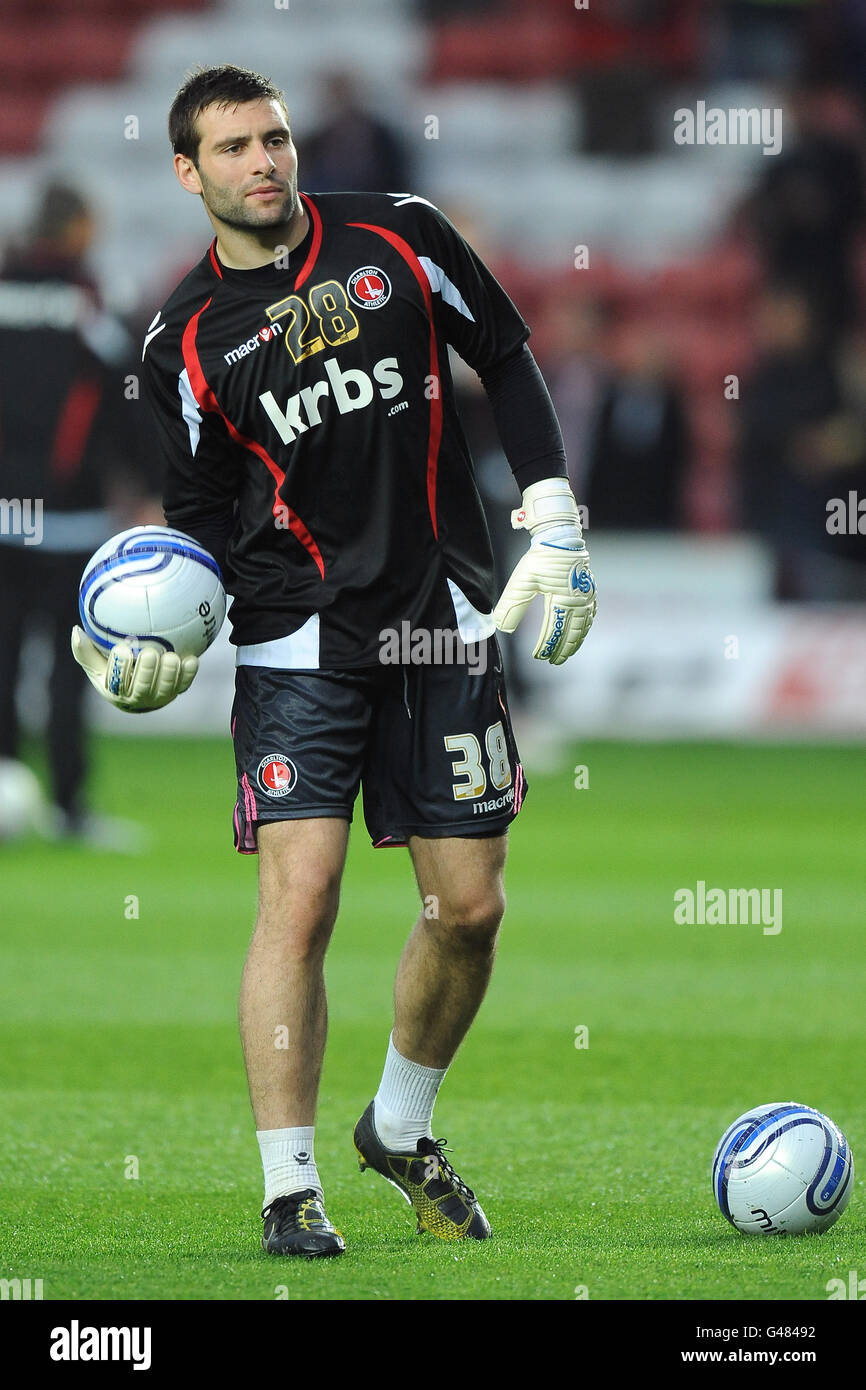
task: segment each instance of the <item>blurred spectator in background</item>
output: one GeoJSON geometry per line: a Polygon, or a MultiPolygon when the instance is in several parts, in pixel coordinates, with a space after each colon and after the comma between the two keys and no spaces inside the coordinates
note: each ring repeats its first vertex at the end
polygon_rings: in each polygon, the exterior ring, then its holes
{"type": "Polygon", "coordinates": [[[862,226],[866,204],[864,198],[861,117],[855,102],[843,91],[825,84],[808,84],[793,90],[784,106],[783,148],[780,154],[764,161],[763,175],[750,204],[753,224],[769,280],[797,288],[808,298],[814,314],[814,331],[831,345],[856,318],[859,309],[854,262],[856,239],[862,226]]]}
{"type": "Polygon", "coordinates": [[[773,549],[776,562],[775,597],[782,599],[817,599],[829,597],[825,581],[826,515],[826,469],[821,440],[842,406],[834,359],[827,353],[816,330],[813,307],[802,289],[783,286],[765,290],[758,305],[756,317],[757,360],[753,371],[742,385],[740,405],[741,434],[738,458],[744,529],[757,531],[773,549]]]}
{"type": "Polygon", "coordinates": [[[510,0],[416,0],[419,10],[426,20],[431,23],[454,17],[486,16],[492,13],[504,13],[510,0]]]}
{"type": "Polygon", "coordinates": [[[667,530],[680,526],[683,482],[690,459],[690,447],[682,391],[671,374],[664,345],[650,324],[633,323],[623,332],[614,356],[615,370],[601,396],[589,457],[588,477],[579,499],[587,504],[591,528],[667,530]]]}
{"type": "Polygon", "coordinates": [[[590,469],[590,450],[601,398],[610,374],[600,348],[602,317],[601,309],[593,300],[555,293],[548,298],[542,307],[538,326],[539,343],[538,360],[548,385],[562,430],[571,485],[579,502],[583,502],[590,469]]]}
{"type": "Polygon", "coordinates": [[[811,22],[826,0],[725,0],[720,9],[721,55],[715,66],[714,76],[721,79],[768,81],[777,80],[787,81],[797,77],[802,70],[804,47],[811,22]]]}
{"type": "Polygon", "coordinates": [[[393,192],[410,191],[411,176],[405,145],[398,135],[385,122],[374,116],[364,103],[353,75],[345,70],[331,73],[325,80],[325,102],[328,113],[324,124],[304,137],[300,185],[311,193],[341,191],[393,192]]]}
{"type": "Polygon", "coordinates": [[[835,43],[837,68],[863,103],[866,92],[866,7],[861,0],[837,0],[834,5],[824,7],[823,13],[835,43]]]}
{"type": "Polygon", "coordinates": [[[86,685],[69,649],[69,626],[77,621],[77,590],[83,567],[92,552],[120,527],[113,511],[133,520],[162,520],[161,512],[135,515],[135,503],[145,506],[144,461],[133,458],[137,433],[123,411],[130,390],[133,343],[120,323],[103,311],[95,285],[84,264],[95,230],[94,213],[78,191],[55,183],[43,190],[28,238],[8,252],[0,277],[0,495],[21,507],[6,509],[0,529],[0,758],[17,759],[19,742],[16,696],[23,644],[35,630],[47,633],[53,651],[47,724],[48,768],[54,803],[53,830],[58,836],[82,838],[109,848],[132,848],[135,839],[130,827],[88,814],[84,799],[86,756],[83,710],[86,685]],[[19,516],[31,522],[27,529],[13,523],[19,516]]]}

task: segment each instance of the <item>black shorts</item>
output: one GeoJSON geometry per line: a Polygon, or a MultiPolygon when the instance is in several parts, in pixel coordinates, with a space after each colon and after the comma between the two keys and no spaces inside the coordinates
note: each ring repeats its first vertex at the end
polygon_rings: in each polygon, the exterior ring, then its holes
{"type": "Polygon", "coordinates": [[[273,821],[319,817],[352,818],[354,802],[362,787],[366,825],[375,846],[406,845],[408,837],[490,836],[502,834],[520,809],[527,789],[508,713],[500,654],[495,638],[489,638],[485,668],[474,672],[466,664],[388,665],[345,671],[289,671],[257,666],[238,666],[232,724],[238,780],[238,797],[234,812],[234,842],[239,853],[257,853],[256,826],[273,821]]]}

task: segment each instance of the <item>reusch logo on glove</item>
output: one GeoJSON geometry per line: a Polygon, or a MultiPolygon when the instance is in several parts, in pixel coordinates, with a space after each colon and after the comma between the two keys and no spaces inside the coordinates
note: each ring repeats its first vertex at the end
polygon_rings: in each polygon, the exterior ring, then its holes
{"type": "Polygon", "coordinates": [[[553,631],[541,653],[541,659],[547,659],[554,652],[560,641],[563,633],[565,616],[565,609],[561,607],[557,606],[553,609],[555,617],[553,631]]]}
{"type": "Polygon", "coordinates": [[[592,592],[595,587],[593,579],[589,571],[583,568],[579,571],[576,565],[572,572],[570,581],[572,589],[577,590],[585,594],[592,592]]]}

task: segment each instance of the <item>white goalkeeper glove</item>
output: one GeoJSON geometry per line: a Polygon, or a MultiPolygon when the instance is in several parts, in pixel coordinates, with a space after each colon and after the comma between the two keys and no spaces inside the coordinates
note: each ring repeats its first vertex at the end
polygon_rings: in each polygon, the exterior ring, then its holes
{"type": "Polygon", "coordinates": [[[506,585],[493,613],[493,619],[498,630],[509,633],[515,630],[533,599],[540,594],[544,596],[544,615],[533,657],[560,665],[577,651],[586,637],[596,613],[596,587],[583,537],[578,509],[567,478],[557,477],[533,484],[524,491],[522,507],[512,512],[512,527],[528,529],[531,535],[530,550],[519,561],[506,585]]]}
{"type": "Polygon", "coordinates": [[[198,658],[194,656],[181,657],[175,653],[165,651],[153,644],[143,645],[137,657],[128,643],[117,643],[106,655],[79,626],[74,626],[71,641],[73,655],[97,691],[119,709],[133,713],[149,712],[163,707],[188,689],[198,670],[198,658]]]}

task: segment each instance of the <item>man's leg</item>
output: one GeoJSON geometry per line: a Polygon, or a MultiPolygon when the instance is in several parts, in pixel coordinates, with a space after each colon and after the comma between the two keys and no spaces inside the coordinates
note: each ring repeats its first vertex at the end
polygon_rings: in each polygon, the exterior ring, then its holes
{"type": "Polygon", "coordinates": [[[239,665],[231,721],[239,789],[233,815],[234,844],[241,853],[259,852],[259,910],[243,974],[239,1014],[250,1092],[265,1177],[264,1247],[270,1254],[339,1254],[345,1245],[324,1214],[313,1146],[316,1105],[327,1023],[323,960],[336,916],[353,806],[359,789],[371,716],[369,672],[284,671],[275,668],[239,665]]]}
{"type": "Polygon", "coordinates": [[[438,1088],[481,1004],[491,976],[498,930],[505,908],[503,875],[508,837],[504,834],[491,838],[410,839],[409,847],[424,908],[402,953],[395,984],[395,1022],[381,1084],[375,1100],[375,1124],[386,1147],[413,1152],[419,1138],[430,1137],[433,1107],[438,1088]]]}
{"type": "Polygon", "coordinates": [[[394,1045],[400,1054],[428,1068],[447,1069],[481,1005],[491,975],[499,926],[505,909],[503,878],[507,844],[506,834],[491,838],[410,839],[409,847],[424,908],[403,951],[396,976],[394,1045]]]}
{"type": "Polygon", "coordinates": [[[394,1183],[410,1201],[422,1228],[444,1239],[487,1238],[491,1227],[471,1190],[457,1175],[432,1137],[431,1126],[435,1096],[447,1069],[481,1005],[491,974],[498,930],[505,908],[503,877],[507,840],[503,834],[489,838],[410,838],[409,845],[424,906],[399,962],[395,987],[395,1024],[378,1093],[355,1128],[355,1142],[362,1168],[370,1166],[394,1183]]]}
{"type": "Polygon", "coordinates": [[[259,898],[257,918],[242,977],[239,1016],[251,1101],[258,1130],[313,1125],[327,1026],[327,1014],[323,967],[324,957],[336,917],[348,836],[348,822],[335,818],[270,822],[258,828],[259,872],[259,898]]]}
{"type": "MultiPolygon", "coordinates": [[[[313,1149],[313,1129],[327,1026],[327,1010],[323,969],[324,957],[336,917],[348,837],[348,822],[335,817],[267,823],[258,829],[259,899],[257,918],[242,977],[239,1018],[248,1082],[265,1175],[265,1207],[272,1210],[278,1199],[311,1189],[322,1196],[313,1149]]],[[[266,1248],[276,1253],[326,1254],[339,1252],[325,1235],[308,1240],[293,1208],[289,1213],[289,1226],[278,1229],[266,1223],[266,1248]],[[299,1239],[305,1248],[292,1248],[299,1239]]]]}

